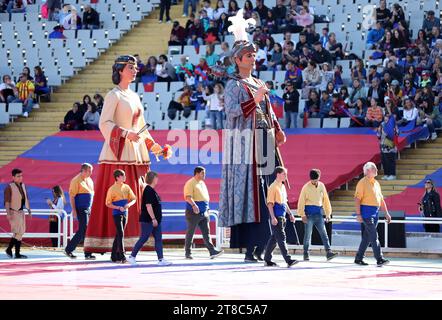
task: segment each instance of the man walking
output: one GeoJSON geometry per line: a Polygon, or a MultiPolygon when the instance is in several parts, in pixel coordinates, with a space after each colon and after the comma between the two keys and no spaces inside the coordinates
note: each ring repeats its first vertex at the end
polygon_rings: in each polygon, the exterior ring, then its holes
{"type": "MultiPolygon", "coordinates": [[[[88,217],[91,213],[91,209],[94,192],[94,185],[91,177],[93,169],[92,165],[88,163],[81,164],[81,171],[71,181],[69,189],[70,202],[71,204],[73,217],[78,219],[79,226],[77,231],[65,249],[65,255],[75,260],[76,256],[72,252],[74,251],[79,243],[84,240],[86,232],[88,217]]],[[[85,252],[85,260],[95,260],[95,257],[91,253],[85,252]]]]}
{"type": "Polygon", "coordinates": [[[379,182],[375,178],[378,173],[376,165],[372,162],[368,162],[363,166],[364,176],[358,183],[356,187],[355,198],[356,213],[357,221],[362,224],[362,239],[354,262],[359,265],[369,265],[363,259],[365,251],[370,243],[371,243],[374,255],[377,261],[377,266],[382,266],[389,263],[389,261],[383,258],[377,232],[377,227],[379,215],[379,208],[382,207],[385,212],[385,218],[388,224],[391,222],[391,217],[388,212],[386,204],[384,200],[379,182]]]}
{"type": "Polygon", "coordinates": [[[303,244],[304,248],[304,261],[309,261],[309,249],[313,227],[313,226],[317,229],[319,233],[326,252],[326,256],[327,260],[331,260],[338,255],[332,252],[328,236],[326,230],[323,215],[323,210],[325,213],[325,219],[327,223],[331,217],[332,209],[326,188],[323,183],[319,181],[321,173],[319,169],[312,169],[310,172],[310,181],[304,185],[299,196],[297,213],[302,217],[302,220],[305,225],[304,240],[303,244]]]}
{"type": "Polygon", "coordinates": [[[27,256],[20,254],[21,242],[23,236],[25,232],[26,226],[25,215],[24,210],[27,209],[30,219],[32,216],[29,203],[29,198],[23,180],[23,172],[19,169],[12,169],[12,175],[13,181],[4,189],[4,204],[7,214],[7,218],[11,227],[11,232],[13,235],[6,250],[7,257],[13,258],[12,249],[15,245],[15,258],[20,259],[27,258],[27,256]]]}
{"type": "Polygon", "coordinates": [[[186,214],[187,228],[185,242],[185,255],[186,259],[193,259],[191,253],[191,247],[196,227],[198,226],[202,232],[204,243],[210,254],[210,258],[213,259],[217,257],[223,253],[223,251],[217,251],[213,245],[210,238],[210,228],[209,224],[210,220],[209,213],[209,203],[210,199],[207,187],[204,182],[205,176],[205,168],[199,166],[194,169],[194,177],[187,181],[184,187],[184,196],[186,203],[186,214]]]}

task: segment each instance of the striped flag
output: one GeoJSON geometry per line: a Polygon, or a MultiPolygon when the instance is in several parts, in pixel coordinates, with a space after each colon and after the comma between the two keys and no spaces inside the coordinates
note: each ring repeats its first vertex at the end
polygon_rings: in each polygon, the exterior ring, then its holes
{"type": "Polygon", "coordinates": [[[157,80],[157,76],[154,74],[149,74],[141,77],[142,82],[144,87],[144,91],[147,92],[153,92],[154,90],[154,84],[157,80]]]}
{"type": "Polygon", "coordinates": [[[398,137],[396,127],[396,121],[394,116],[390,116],[388,121],[386,122],[384,126],[384,130],[388,139],[392,140],[397,147],[398,145],[398,137]]]}
{"type": "Polygon", "coordinates": [[[283,118],[283,109],[284,101],[281,97],[272,94],[271,96],[270,94],[270,102],[272,106],[274,112],[277,118],[283,118]]]}

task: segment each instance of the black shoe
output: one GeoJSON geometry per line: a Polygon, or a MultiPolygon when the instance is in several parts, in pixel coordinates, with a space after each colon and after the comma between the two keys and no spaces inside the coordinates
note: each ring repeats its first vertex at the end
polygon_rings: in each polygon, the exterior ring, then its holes
{"type": "Polygon", "coordinates": [[[64,253],[66,256],[72,259],[76,259],[77,257],[71,252],[67,252],[65,249],[64,253]]]}
{"type": "Polygon", "coordinates": [[[244,262],[249,263],[256,263],[259,261],[252,256],[246,256],[244,260],[244,262]]]}
{"type": "Polygon", "coordinates": [[[271,261],[264,261],[264,266],[267,267],[278,267],[278,266],[275,262],[271,261]]]}
{"type": "Polygon", "coordinates": [[[390,263],[390,261],[382,258],[381,259],[377,261],[377,266],[379,267],[383,267],[381,266],[386,265],[390,263]]]}
{"type": "Polygon", "coordinates": [[[295,260],[291,260],[287,263],[287,267],[289,268],[298,263],[300,261],[295,260]]]}
{"type": "Polygon", "coordinates": [[[23,255],[19,253],[17,254],[16,252],[15,257],[15,259],[26,259],[29,258],[25,255],[23,255]]]}
{"type": "Polygon", "coordinates": [[[260,261],[264,261],[264,258],[263,260],[262,255],[255,252],[254,251],[253,255],[256,260],[260,261]]]}
{"type": "Polygon", "coordinates": [[[336,257],[337,255],[338,257],[338,253],[335,253],[331,251],[328,251],[326,255],[327,260],[329,261],[336,257]]]}
{"type": "Polygon", "coordinates": [[[5,251],[7,255],[9,258],[13,258],[12,248],[11,250],[11,248],[7,248],[5,251]]]}
{"type": "Polygon", "coordinates": [[[185,256],[185,259],[189,260],[193,260],[193,256],[190,254],[189,254],[185,256]]]}
{"type": "Polygon", "coordinates": [[[218,257],[224,253],[224,251],[222,250],[220,251],[215,251],[210,255],[210,259],[214,259],[214,258],[218,257]]]}
{"type": "Polygon", "coordinates": [[[87,255],[85,255],[85,260],[96,260],[96,257],[91,254],[87,255]]]}
{"type": "Polygon", "coordinates": [[[306,261],[310,261],[309,254],[304,254],[303,256],[303,260],[306,261]]]}
{"type": "Polygon", "coordinates": [[[364,262],[366,261],[360,260],[355,260],[354,263],[358,265],[365,266],[369,265],[367,264],[369,263],[364,262]]]}

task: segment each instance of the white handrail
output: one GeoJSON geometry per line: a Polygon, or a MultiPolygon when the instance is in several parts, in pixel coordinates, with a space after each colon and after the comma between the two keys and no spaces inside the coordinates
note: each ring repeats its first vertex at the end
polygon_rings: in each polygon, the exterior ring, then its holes
{"type": "MultiPolygon", "coordinates": [[[[58,224],[58,233],[52,233],[49,232],[45,233],[35,233],[27,232],[22,236],[25,238],[53,238],[54,235],[58,235],[57,236],[58,249],[64,244],[67,244],[67,222],[69,218],[65,210],[41,209],[32,209],[32,216],[56,216],[59,222],[63,222],[58,224]]],[[[0,238],[4,238],[11,237],[12,233],[10,232],[0,232],[0,238]]],[[[7,214],[6,209],[0,209],[0,216],[6,216],[7,214]]]]}

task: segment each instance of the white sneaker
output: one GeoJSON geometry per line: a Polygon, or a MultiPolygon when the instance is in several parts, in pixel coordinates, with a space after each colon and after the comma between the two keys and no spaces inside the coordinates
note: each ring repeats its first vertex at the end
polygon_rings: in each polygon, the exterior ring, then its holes
{"type": "Polygon", "coordinates": [[[158,265],[161,266],[168,266],[172,265],[172,262],[170,262],[164,259],[162,259],[158,261],[158,265]]]}
{"type": "Polygon", "coordinates": [[[437,139],[437,137],[438,137],[436,132],[433,132],[431,135],[431,140],[433,140],[433,141],[437,139]]]}
{"type": "Polygon", "coordinates": [[[158,20],[158,22],[160,25],[163,21],[162,20],[158,20]]]}
{"type": "Polygon", "coordinates": [[[392,175],[388,176],[387,180],[392,181],[392,180],[396,180],[396,176],[392,175]]]}
{"type": "Polygon", "coordinates": [[[27,118],[29,116],[28,112],[24,112],[23,115],[23,117],[27,118]]]}
{"type": "Polygon", "coordinates": [[[39,104],[34,104],[33,107],[33,109],[39,109],[40,108],[39,104]]]}
{"type": "Polygon", "coordinates": [[[187,15],[185,14],[183,14],[182,17],[187,17],[187,15]]]}
{"type": "Polygon", "coordinates": [[[132,265],[137,265],[136,258],[130,255],[127,259],[128,262],[132,265]]]}
{"type": "Polygon", "coordinates": [[[390,176],[385,175],[380,179],[383,180],[388,180],[388,177],[390,176]]]}

